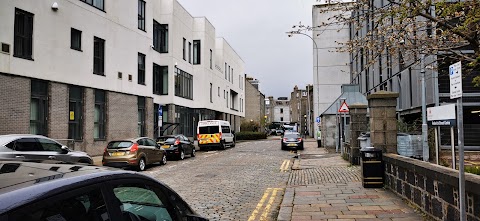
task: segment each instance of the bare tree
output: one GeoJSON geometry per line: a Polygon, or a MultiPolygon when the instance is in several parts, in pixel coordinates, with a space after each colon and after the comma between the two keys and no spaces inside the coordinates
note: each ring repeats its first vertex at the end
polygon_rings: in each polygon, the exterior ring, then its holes
{"type": "Polygon", "coordinates": [[[350,53],[355,56],[366,56],[366,62],[364,68],[368,68],[378,62],[378,58],[388,56],[402,65],[414,64],[418,59],[418,54],[435,55],[436,61],[462,61],[466,74],[475,74],[473,82],[476,86],[480,86],[480,77],[478,73],[480,66],[480,1],[476,0],[451,1],[443,0],[429,0],[425,1],[419,0],[358,0],[354,2],[337,1],[328,1],[326,8],[321,6],[320,13],[330,13],[334,11],[340,12],[327,21],[315,27],[297,26],[296,32],[314,29],[319,31],[333,25],[337,26],[341,24],[349,26],[352,32],[350,40],[346,42],[339,42],[338,51],[350,53]]]}

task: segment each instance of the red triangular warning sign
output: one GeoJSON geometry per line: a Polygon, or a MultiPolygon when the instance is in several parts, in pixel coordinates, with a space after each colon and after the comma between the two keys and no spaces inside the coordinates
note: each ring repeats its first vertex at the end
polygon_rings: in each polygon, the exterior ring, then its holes
{"type": "Polygon", "coordinates": [[[346,102],[344,101],[338,111],[338,112],[342,113],[349,112],[349,108],[346,102]]]}

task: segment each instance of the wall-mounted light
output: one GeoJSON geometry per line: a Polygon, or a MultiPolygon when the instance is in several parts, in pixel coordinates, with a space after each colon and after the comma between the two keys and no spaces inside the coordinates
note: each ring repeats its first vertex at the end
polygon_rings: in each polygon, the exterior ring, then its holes
{"type": "Polygon", "coordinates": [[[54,2],[51,7],[53,11],[57,11],[58,9],[58,3],[56,2],[54,2]]]}

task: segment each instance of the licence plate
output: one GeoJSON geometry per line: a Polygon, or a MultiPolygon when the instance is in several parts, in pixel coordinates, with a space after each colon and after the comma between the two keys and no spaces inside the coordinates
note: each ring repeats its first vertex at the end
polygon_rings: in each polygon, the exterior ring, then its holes
{"type": "Polygon", "coordinates": [[[114,156],[123,156],[124,154],[124,152],[115,152],[110,155],[114,156]]]}
{"type": "Polygon", "coordinates": [[[287,144],[287,146],[297,146],[297,144],[287,144]]]}
{"type": "Polygon", "coordinates": [[[163,145],[162,148],[167,149],[171,147],[168,145],[163,145]]]}

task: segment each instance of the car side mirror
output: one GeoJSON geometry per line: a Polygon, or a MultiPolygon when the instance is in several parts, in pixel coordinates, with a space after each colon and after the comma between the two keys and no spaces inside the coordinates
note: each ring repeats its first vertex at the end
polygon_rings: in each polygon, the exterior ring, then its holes
{"type": "Polygon", "coordinates": [[[64,154],[68,153],[70,151],[68,147],[66,146],[62,146],[61,149],[61,153],[64,154]]]}

